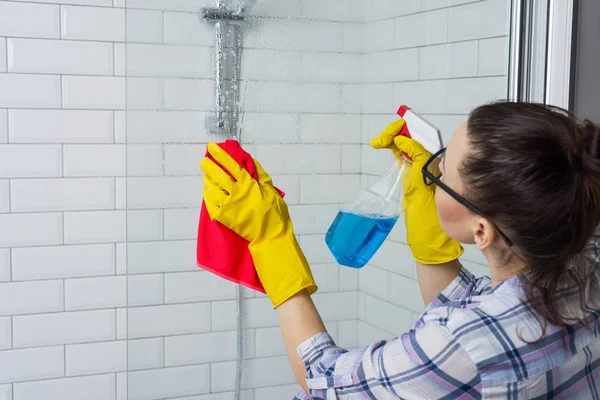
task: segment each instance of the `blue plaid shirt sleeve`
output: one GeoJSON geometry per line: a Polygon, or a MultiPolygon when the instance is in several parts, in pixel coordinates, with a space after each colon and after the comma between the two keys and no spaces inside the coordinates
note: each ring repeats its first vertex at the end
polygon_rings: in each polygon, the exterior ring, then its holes
{"type": "MultiPolygon", "coordinates": [[[[387,341],[383,340],[361,349],[349,351],[336,346],[332,338],[326,333],[317,334],[298,347],[298,351],[306,366],[309,393],[301,392],[294,400],[371,399],[423,398],[440,398],[453,399],[478,397],[481,390],[481,381],[474,363],[465,350],[455,339],[448,329],[433,318],[424,319],[412,330],[397,338],[387,341]]],[[[480,282],[464,268],[457,277],[434,302],[440,304],[467,296],[480,282]]]]}

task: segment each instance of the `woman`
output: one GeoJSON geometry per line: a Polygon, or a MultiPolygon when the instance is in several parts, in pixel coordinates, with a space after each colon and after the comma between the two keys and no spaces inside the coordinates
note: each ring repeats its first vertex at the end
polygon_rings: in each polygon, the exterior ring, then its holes
{"type": "Polygon", "coordinates": [[[327,332],[310,297],[317,289],[306,261],[295,240],[286,205],[273,188],[271,180],[256,162],[261,175],[257,183],[214,144],[208,147],[214,159],[234,176],[234,180],[208,158],[203,160],[205,199],[211,216],[250,241],[250,248],[261,282],[277,310],[290,362],[303,391],[299,399],[394,399],[531,398],[600,399],[600,310],[599,249],[593,237],[600,220],[600,128],[588,121],[579,122],[564,111],[544,105],[502,102],[476,108],[453,136],[448,148],[432,156],[413,140],[396,136],[404,121],[393,123],[370,144],[375,148],[390,148],[397,156],[404,151],[413,158],[413,166],[403,186],[408,243],[415,258],[422,297],[428,305],[412,330],[393,340],[377,342],[366,348],[350,351],[337,347],[327,332]],[[490,262],[490,276],[477,279],[457,262],[462,250],[460,243],[475,244],[490,262]]]}

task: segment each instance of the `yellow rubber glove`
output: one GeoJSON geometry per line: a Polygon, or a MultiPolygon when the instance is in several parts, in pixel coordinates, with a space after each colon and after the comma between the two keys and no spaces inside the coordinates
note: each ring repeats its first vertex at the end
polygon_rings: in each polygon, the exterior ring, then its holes
{"type": "Polygon", "coordinates": [[[435,186],[428,186],[424,183],[422,169],[432,155],[420,144],[414,140],[398,134],[404,125],[405,121],[401,119],[386,127],[382,133],[371,141],[371,146],[376,149],[390,149],[399,160],[405,152],[412,160],[412,166],[404,177],[403,192],[403,203],[405,214],[405,220],[407,232],[407,242],[415,259],[422,264],[436,265],[452,261],[458,258],[463,254],[464,250],[460,243],[450,238],[443,230],[440,224],[435,201],[435,186]]]}
{"type": "Polygon", "coordinates": [[[307,290],[310,295],[316,292],[317,288],[308,263],[296,240],[286,203],[275,189],[269,176],[258,162],[254,161],[259,177],[258,182],[243,168],[215,143],[208,144],[208,153],[235,178],[233,179],[213,161],[205,157],[199,165],[204,172],[204,200],[211,219],[216,220],[250,242],[249,248],[257,273],[268,296],[276,308],[302,290],[307,290]]]}

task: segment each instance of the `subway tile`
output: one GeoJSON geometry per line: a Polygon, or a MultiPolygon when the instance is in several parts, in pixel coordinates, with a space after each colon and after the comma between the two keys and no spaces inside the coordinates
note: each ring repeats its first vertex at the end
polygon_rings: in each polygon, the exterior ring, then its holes
{"type": "Polygon", "coordinates": [[[419,76],[420,79],[439,79],[477,76],[478,60],[478,41],[469,41],[467,42],[453,43],[435,46],[424,47],[419,49],[419,67],[420,65],[419,76]]]}
{"type": "Polygon", "coordinates": [[[312,272],[315,280],[319,288],[319,293],[337,292],[339,287],[339,267],[328,264],[322,265],[312,265],[312,272]]]}
{"type": "Polygon", "coordinates": [[[62,218],[60,213],[37,213],[33,214],[0,214],[0,247],[15,247],[56,245],[62,244],[63,239],[62,218]]]}
{"type": "Polygon", "coordinates": [[[65,364],[66,368],[66,376],[72,376],[98,374],[125,371],[127,368],[127,341],[114,341],[112,342],[107,342],[87,344],[69,345],[66,346],[66,360],[65,364]]]}
{"type": "Polygon", "coordinates": [[[277,81],[296,81],[300,79],[302,72],[302,57],[301,53],[294,51],[259,49],[249,49],[244,51],[243,59],[241,65],[240,78],[246,80],[277,81]]]}
{"type": "MultiPolygon", "coordinates": [[[[238,339],[236,331],[229,331],[225,332],[219,332],[189,335],[174,336],[165,338],[165,367],[185,365],[192,365],[235,360],[237,352],[237,341],[238,339]]],[[[244,351],[244,357],[249,358],[254,358],[254,331],[250,330],[243,331],[244,351]]]]}
{"type": "Polygon", "coordinates": [[[324,234],[318,234],[316,235],[301,235],[299,238],[299,242],[304,253],[310,264],[314,264],[337,263],[326,244],[324,234]]]}
{"type": "Polygon", "coordinates": [[[277,187],[285,193],[285,200],[288,205],[299,204],[300,200],[300,185],[299,181],[300,177],[297,175],[287,174],[289,175],[284,175],[270,174],[273,180],[275,186],[277,187]]]}
{"type": "Polygon", "coordinates": [[[462,4],[471,3],[476,2],[481,0],[421,0],[421,11],[425,11],[442,8],[445,8],[462,4]]]}
{"type": "Polygon", "coordinates": [[[0,3],[0,36],[24,37],[39,38],[59,38],[59,6],[57,5],[24,3],[5,1],[0,3]]]}
{"type": "Polygon", "coordinates": [[[59,177],[62,175],[62,154],[60,145],[2,145],[0,148],[0,178],[14,178],[59,177]]]}
{"type": "Polygon", "coordinates": [[[387,19],[382,21],[371,22],[365,25],[364,30],[364,34],[365,46],[369,51],[374,52],[389,50],[401,47],[394,43],[395,38],[394,35],[394,19],[387,19]]]}
{"type": "Polygon", "coordinates": [[[404,244],[397,243],[387,240],[382,245],[372,258],[371,264],[388,271],[412,278],[416,278],[415,266],[415,262],[409,247],[404,244]]]}
{"type": "MultiPolygon", "coordinates": [[[[2,73],[6,72],[7,68],[7,45],[6,38],[4,38],[0,37],[0,73],[2,73]]],[[[1,135],[0,138],[2,137],[1,135]]]]}
{"type": "Polygon", "coordinates": [[[506,77],[492,77],[490,78],[480,78],[458,79],[451,80],[447,82],[446,95],[446,109],[447,113],[458,114],[467,114],[473,109],[478,106],[493,100],[506,99],[507,95],[507,82],[506,77]]]}
{"type": "Polygon", "coordinates": [[[164,144],[164,167],[165,175],[170,176],[200,175],[201,171],[199,167],[200,162],[204,156],[206,151],[206,145],[202,144],[164,144]]]}
{"type": "Polygon", "coordinates": [[[302,143],[341,143],[345,144],[356,143],[361,143],[361,116],[357,115],[349,115],[311,114],[305,114],[301,116],[301,139],[302,143]]]}
{"type": "Polygon", "coordinates": [[[132,242],[141,241],[154,241],[163,239],[163,210],[127,210],[127,239],[132,242]]]}
{"type": "Polygon", "coordinates": [[[292,113],[280,114],[270,114],[257,112],[251,113],[247,112],[242,114],[240,123],[241,125],[242,139],[244,143],[273,144],[296,143],[300,141],[300,130],[298,122],[298,116],[292,113]]]}
{"type": "Polygon", "coordinates": [[[302,388],[297,384],[292,384],[276,386],[257,388],[255,390],[255,395],[257,399],[285,399],[292,398],[302,392],[302,388]]]}
{"type": "Polygon", "coordinates": [[[300,203],[305,204],[342,203],[349,200],[350,196],[356,192],[360,187],[359,175],[305,175],[300,177],[300,203]]]}
{"type": "Polygon", "coordinates": [[[41,313],[63,311],[63,282],[59,280],[57,281],[17,282],[0,284],[0,316],[5,316],[41,313]]]}
{"type": "Polygon", "coordinates": [[[60,110],[9,110],[9,141],[16,143],[112,143],[114,139],[114,130],[113,113],[108,111],[60,110]]]}
{"type": "MultiPolygon", "coordinates": [[[[275,2],[271,3],[258,1],[251,10],[251,15],[262,16],[266,16],[293,19],[298,18],[302,11],[302,0],[290,0],[283,2],[275,2]]],[[[251,1],[246,3],[251,4],[251,1]]]]}
{"type": "Polygon", "coordinates": [[[363,108],[363,112],[369,114],[374,113],[372,114],[390,113],[397,110],[397,106],[394,102],[393,93],[393,84],[368,84],[364,85],[363,108]]]}
{"type": "Polygon", "coordinates": [[[211,111],[214,107],[214,89],[213,91],[214,82],[206,79],[173,79],[169,78],[164,80],[164,108],[168,110],[187,111],[211,111]]]}
{"type": "Polygon", "coordinates": [[[113,47],[112,43],[56,40],[14,39],[8,39],[7,43],[8,49],[8,71],[22,73],[43,73],[85,75],[113,75],[113,47]]]}
{"type": "MultiPolygon", "coordinates": [[[[397,335],[393,335],[363,321],[358,321],[358,346],[368,346],[372,344],[381,340],[394,338],[397,335]]],[[[398,336],[401,334],[397,334],[398,336]]]]}
{"type": "MultiPolygon", "coordinates": [[[[393,0],[381,0],[377,1],[367,1],[363,4],[365,5],[364,10],[367,21],[372,21],[416,13],[420,10],[420,4],[419,0],[407,0],[400,2],[393,0]]],[[[435,0],[440,1],[442,0],[435,0]]]]}
{"type": "Polygon", "coordinates": [[[342,145],[341,149],[342,161],[341,172],[344,174],[361,174],[361,163],[362,145],[351,145],[342,145]]]}
{"type": "Polygon", "coordinates": [[[60,77],[49,75],[13,74],[0,74],[0,107],[23,108],[60,108],[61,104],[60,91],[60,77]]]}
{"type": "Polygon", "coordinates": [[[118,43],[114,42],[113,45],[113,76],[126,76],[127,59],[126,61],[127,48],[129,44],[122,43],[118,43]]]}
{"type": "Polygon", "coordinates": [[[301,75],[303,81],[316,82],[321,82],[358,83],[362,83],[363,79],[363,62],[364,58],[362,54],[334,53],[305,53],[302,58],[301,75]]]}
{"type": "Polygon", "coordinates": [[[169,208],[199,207],[202,197],[202,191],[203,187],[201,177],[191,177],[142,177],[128,178],[127,185],[127,193],[128,209],[169,208]]]}
{"type": "Polygon", "coordinates": [[[150,143],[174,143],[178,142],[193,143],[206,143],[213,139],[205,132],[204,123],[205,119],[208,114],[204,112],[178,111],[130,111],[127,116],[127,144],[150,143]]]}
{"type": "Polygon", "coordinates": [[[339,346],[346,348],[354,348],[358,347],[358,320],[352,320],[348,321],[340,321],[338,324],[339,335],[337,342],[339,346]]]}
{"type": "Polygon", "coordinates": [[[285,174],[302,173],[306,174],[319,173],[331,174],[340,172],[341,164],[340,146],[336,145],[258,145],[255,158],[259,160],[267,172],[275,174],[285,174]]]}
{"type": "Polygon", "coordinates": [[[198,365],[196,366],[189,366],[140,371],[129,372],[128,377],[128,397],[133,400],[151,400],[161,398],[172,398],[178,396],[188,396],[209,393],[211,389],[210,380],[210,369],[208,365],[198,365]]]}
{"type": "MultiPolygon", "coordinates": [[[[60,377],[64,376],[64,351],[62,347],[44,347],[46,348],[15,350],[5,351],[0,352],[0,383],[8,383],[60,377]]],[[[19,397],[14,398],[19,400],[19,397]]]]}
{"type": "Polygon", "coordinates": [[[248,31],[245,37],[245,46],[252,48],[263,48],[287,50],[327,51],[336,52],[342,51],[343,47],[343,28],[344,24],[331,22],[309,21],[297,21],[286,19],[270,19],[264,23],[259,25],[254,29],[248,31]]]}
{"type": "Polygon", "coordinates": [[[346,84],[348,85],[340,85],[341,91],[341,99],[340,112],[342,113],[363,114],[363,97],[365,93],[364,89],[364,85],[346,84]]]}
{"type": "Polygon", "coordinates": [[[128,331],[128,322],[129,324],[128,316],[128,312],[129,308],[116,308],[116,340],[129,340],[128,331]]]}
{"type": "Polygon", "coordinates": [[[374,180],[386,173],[392,168],[397,168],[397,161],[395,161],[391,152],[384,152],[376,150],[367,145],[364,145],[361,157],[362,167],[361,172],[365,174],[373,175],[374,180]]]}
{"type": "Polygon", "coordinates": [[[6,248],[4,249],[0,249],[0,282],[7,282],[11,280],[11,262],[10,249],[6,248]]]}
{"type": "Polygon", "coordinates": [[[236,295],[236,288],[234,284],[224,279],[206,271],[198,270],[199,271],[180,273],[169,273],[165,275],[165,303],[185,303],[233,299],[236,295]]]}
{"type": "Polygon", "coordinates": [[[414,312],[419,313],[423,312],[425,306],[422,298],[418,283],[418,281],[401,275],[390,273],[389,276],[388,285],[389,301],[392,303],[414,312]]]}
{"type": "Polygon", "coordinates": [[[178,45],[172,45],[168,46],[151,44],[128,44],[127,49],[127,76],[134,76],[168,77],[189,78],[211,78],[213,74],[213,67],[211,61],[211,55],[210,48],[178,45]]]}
{"type": "Polygon", "coordinates": [[[91,376],[60,379],[15,384],[13,390],[14,396],[14,400],[36,400],[40,399],[49,400],[78,400],[82,399],[91,400],[115,400],[115,374],[104,374],[91,376]]]}
{"type": "Polygon", "coordinates": [[[155,338],[132,340],[127,340],[127,364],[129,371],[157,368],[162,368],[164,364],[164,342],[165,338],[155,338]]]}
{"type": "Polygon", "coordinates": [[[121,42],[125,41],[125,10],[117,8],[95,7],[61,6],[61,35],[62,39],[103,41],[112,42],[121,42]]]}
{"type": "Polygon", "coordinates": [[[9,180],[7,179],[0,179],[0,213],[6,213],[10,212],[10,195],[9,180]]]}
{"type": "Polygon", "coordinates": [[[464,260],[461,260],[461,263],[463,266],[465,268],[475,276],[478,278],[487,276],[488,278],[490,275],[490,267],[487,265],[483,265],[476,263],[464,260]]]}
{"type": "Polygon", "coordinates": [[[126,146],[118,144],[96,144],[70,145],[66,144],[63,149],[64,155],[64,177],[95,177],[126,176],[126,146]]]}
{"type": "Polygon", "coordinates": [[[213,6],[214,2],[211,0],[169,0],[169,2],[165,2],[162,0],[127,0],[127,8],[133,8],[148,9],[170,11],[180,11],[197,12],[202,6],[213,6]]]}
{"type": "Polygon", "coordinates": [[[506,36],[508,33],[508,2],[504,0],[488,0],[451,8],[448,10],[448,41],[458,41],[476,39],[481,39],[491,37],[506,36]]]}
{"type": "Polygon", "coordinates": [[[478,74],[481,76],[508,75],[508,37],[492,38],[478,41],[478,74]]]}
{"type": "Polygon", "coordinates": [[[127,277],[127,306],[130,307],[134,306],[155,305],[163,304],[164,300],[164,274],[148,274],[146,275],[131,275],[127,277]]]}
{"type": "Polygon", "coordinates": [[[410,330],[414,322],[413,313],[406,309],[367,294],[366,297],[366,309],[364,321],[369,324],[386,332],[394,333],[396,335],[400,335],[410,330]],[[392,318],[388,317],[390,316],[395,316],[392,318]]]}
{"type": "Polygon", "coordinates": [[[127,178],[121,178],[117,177],[115,180],[115,209],[120,210],[125,210],[127,207],[126,191],[127,187],[127,178]]]}
{"type": "Polygon", "coordinates": [[[164,83],[163,79],[157,78],[143,78],[127,77],[126,93],[127,107],[127,111],[134,110],[158,110],[163,108],[163,101],[164,83]]]}
{"type": "Polygon", "coordinates": [[[419,49],[400,49],[402,50],[387,51],[368,54],[365,57],[365,67],[364,82],[373,83],[386,82],[410,81],[419,79],[419,49]]]}
{"type": "Polygon", "coordinates": [[[116,109],[121,110],[126,108],[126,86],[124,77],[100,77],[78,76],[64,76],[62,82],[62,91],[63,107],[66,109],[101,109],[112,110],[116,109]]]}
{"type": "Polygon", "coordinates": [[[281,329],[280,327],[269,327],[265,328],[257,328],[255,331],[255,357],[260,358],[278,356],[286,354],[286,350],[281,329]]]}
{"type": "Polygon", "coordinates": [[[314,19],[319,19],[331,21],[364,22],[364,0],[349,0],[344,3],[344,7],[340,7],[339,1],[333,0],[302,0],[303,10],[302,15],[307,18],[314,19]]]}
{"type": "Polygon", "coordinates": [[[77,5],[98,6],[108,6],[112,8],[113,4],[112,0],[13,0],[16,1],[21,1],[31,3],[47,3],[68,4],[77,5]]]}
{"type": "Polygon", "coordinates": [[[163,39],[163,15],[160,11],[148,10],[141,10],[126,8],[125,11],[125,15],[127,23],[126,30],[126,38],[128,43],[162,43],[163,39]]]}
{"type": "Polygon", "coordinates": [[[389,272],[371,265],[369,268],[364,268],[359,271],[359,291],[379,298],[383,300],[388,300],[389,295],[388,290],[388,283],[390,279],[390,274],[389,272]]]}
{"type": "MultiPolygon", "coordinates": [[[[339,291],[353,291],[358,290],[359,282],[359,271],[351,268],[340,268],[339,275],[340,282],[339,283],[339,291]]],[[[330,264],[333,265],[339,266],[336,264],[330,264]]]]}
{"type": "Polygon", "coordinates": [[[210,303],[196,303],[192,304],[164,305],[156,306],[135,307],[128,310],[128,328],[129,338],[133,339],[158,336],[177,335],[206,332],[210,330],[210,313],[211,307],[210,303]]]}
{"type": "Polygon", "coordinates": [[[452,136],[458,127],[468,119],[468,114],[460,115],[428,115],[424,114],[423,117],[428,119],[429,121],[440,129],[443,143],[448,144],[452,136]]]}
{"type": "MultiPolygon", "coordinates": [[[[245,327],[250,328],[271,327],[278,326],[278,322],[277,315],[271,303],[267,297],[261,298],[250,298],[245,300],[246,313],[245,327]]],[[[236,302],[233,300],[226,301],[213,301],[211,311],[211,321],[212,331],[236,330],[236,302]]]]}
{"type": "Polygon", "coordinates": [[[147,242],[129,243],[127,249],[127,258],[128,274],[136,274],[166,272],[176,272],[197,271],[195,256],[196,240],[189,240],[187,241],[175,241],[147,242]]]}
{"type": "Polygon", "coordinates": [[[462,258],[469,261],[483,265],[488,265],[488,261],[484,254],[479,250],[477,249],[475,245],[463,245],[465,251],[462,258]]]}
{"type": "Polygon", "coordinates": [[[412,108],[420,114],[442,114],[446,112],[446,106],[445,101],[447,90],[447,82],[443,80],[438,81],[429,81],[407,82],[397,83],[393,85],[394,97],[395,104],[405,104],[412,108]]]}
{"type": "Polygon", "coordinates": [[[85,245],[27,248],[13,248],[12,253],[12,277],[14,281],[49,279],[111,275],[115,273],[115,246],[110,244],[102,244],[98,245],[85,245]]]}
{"type": "Polygon", "coordinates": [[[164,232],[165,240],[183,240],[196,239],[198,234],[198,227],[200,211],[199,208],[182,208],[180,209],[168,209],[164,210],[164,232]]]}
{"type": "MultiPolygon", "coordinates": [[[[4,110],[0,109],[0,143],[7,143],[8,141],[8,110],[4,109],[4,110]]],[[[0,53],[2,50],[1,45],[2,41],[0,39],[0,53]]],[[[2,62],[0,58],[0,67],[2,62]]],[[[0,72],[2,72],[1,70],[0,68],[0,72]]]]}
{"type": "Polygon", "coordinates": [[[13,400],[12,393],[12,384],[3,384],[5,385],[0,385],[0,398],[3,400],[13,400]]]}
{"type": "Polygon", "coordinates": [[[115,340],[115,310],[100,310],[94,311],[72,312],[34,315],[13,317],[13,343],[15,348],[31,347],[82,343],[115,340]],[[40,336],[40,332],[45,333],[40,336]]]}
{"type": "Polygon", "coordinates": [[[320,293],[313,295],[313,299],[318,310],[323,319],[327,321],[333,321],[357,319],[358,317],[358,300],[356,292],[342,292],[338,293],[320,293]]]}
{"type": "Polygon", "coordinates": [[[394,21],[394,41],[396,48],[401,48],[414,47],[442,43],[446,42],[448,25],[448,9],[442,9],[429,12],[414,14],[397,18],[394,21]]]}
{"type": "Polygon", "coordinates": [[[114,179],[106,178],[68,178],[66,179],[34,179],[12,180],[11,185],[11,208],[13,212],[63,211],[94,210],[113,209],[115,205],[114,184],[114,179]]]}
{"type": "Polygon", "coordinates": [[[193,12],[164,12],[164,42],[170,44],[194,45],[209,46],[214,45],[214,25],[207,23],[203,23],[199,17],[198,11],[201,9],[199,8],[193,12]]]}
{"type": "Polygon", "coordinates": [[[294,231],[297,235],[308,234],[325,234],[331,223],[335,218],[339,211],[339,204],[327,205],[318,205],[302,205],[290,206],[289,210],[292,221],[294,221],[294,231]]]}
{"type": "Polygon", "coordinates": [[[368,25],[364,24],[343,24],[343,51],[348,52],[363,53],[365,50],[365,30],[368,25]]]}
{"type": "MultiPolygon", "coordinates": [[[[242,385],[243,388],[251,388],[268,387],[294,383],[295,379],[290,365],[286,355],[277,357],[263,358],[245,360],[243,374],[244,379],[242,385]],[[266,370],[271,372],[267,374],[263,373],[266,370]]],[[[234,390],[234,381],[228,372],[235,366],[235,362],[211,363],[211,386],[212,390],[217,392],[230,390],[234,390]]]]}
{"type": "Polygon", "coordinates": [[[159,144],[141,144],[127,143],[126,148],[127,177],[152,176],[163,176],[164,172],[164,166],[163,145],[159,144]]]}
{"type": "Polygon", "coordinates": [[[339,111],[340,107],[339,93],[336,86],[332,84],[318,83],[299,83],[277,82],[254,82],[245,82],[245,86],[242,90],[245,94],[245,110],[252,112],[263,112],[267,111],[280,112],[314,112],[325,113],[329,112],[334,113],[339,111]]]}
{"type": "Polygon", "coordinates": [[[120,242],[125,242],[126,224],[126,211],[101,211],[79,212],[68,212],[64,214],[64,236],[65,244],[105,243],[120,242]]]}
{"type": "MultiPolygon", "coordinates": [[[[2,317],[0,320],[0,350],[4,350],[12,348],[12,326],[11,317],[2,317]]],[[[2,393],[0,390],[0,394],[2,393]]]]}
{"type": "Polygon", "coordinates": [[[69,279],[65,280],[65,307],[67,311],[97,309],[122,307],[126,306],[126,285],[127,281],[125,276],[112,276],[110,277],[99,277],[76,279],[69,279]]]}

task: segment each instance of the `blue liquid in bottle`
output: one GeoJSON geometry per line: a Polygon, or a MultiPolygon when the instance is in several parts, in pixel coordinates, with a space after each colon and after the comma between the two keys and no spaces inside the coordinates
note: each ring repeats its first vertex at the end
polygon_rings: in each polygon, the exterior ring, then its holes
{"type": "Polygon", "coordinates": [[[361,268],[367,264],[383,243],[399,218],[379,215],[359,215],[341,211],[337,216],[326,235],[326,242],[330,250],[339,264],[354,268],[361,268]]]}

